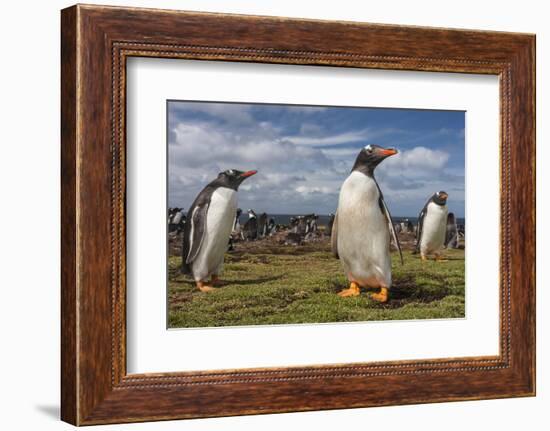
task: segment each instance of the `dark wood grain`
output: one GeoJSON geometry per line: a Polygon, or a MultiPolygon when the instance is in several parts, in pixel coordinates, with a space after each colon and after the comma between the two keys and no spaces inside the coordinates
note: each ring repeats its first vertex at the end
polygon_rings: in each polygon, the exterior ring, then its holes
{"type": "Polygon", "coordinates": [[[77,300],[76,291],[77,283],[76,276],[77,272],[76,263],[76,215],[77,211],[76,196],[76,123],[76,95],[77,81],[76,64],[77,60],[76,41],[76,8],[67,9],[62,15],[61,26],[61,188],[61,253],[62,257],[61,276],[62,287],[61,292],[61,413],[62,419],[71,423],[78,423],[77,407],[78,402],[76,377],[78,373],[77,358],[77,300]]]}
{"type": "Polygon", "coordinates": [[[356,407],[533,395],[535,390],[535,210],[534,74],[535,40],[533,35],[320,21],[91,6],[75,6],[62,12],[62,419],[75,425],[356,407]],[[125,136],[126,58],[137,56],[369,68],[494,74],[500,76],[501,134],[501,209],[500,354],[495,357],[444,358],[428,360],[300,367],[126,375],[125,324],[126,265],[125,250],[126,141],[125,136]]]}

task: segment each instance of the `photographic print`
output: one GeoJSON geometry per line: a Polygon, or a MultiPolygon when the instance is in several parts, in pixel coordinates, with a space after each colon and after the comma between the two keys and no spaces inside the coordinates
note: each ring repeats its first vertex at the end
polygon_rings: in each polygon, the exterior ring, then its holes
{"type": "Polygon", "coordinates": [[[167,299],[168,328],[179,328],[460,318],[465,318],[465,112],[459,111],[183,101],[167,101],[168,206],[167,211],[168,286],[167,299]]]}

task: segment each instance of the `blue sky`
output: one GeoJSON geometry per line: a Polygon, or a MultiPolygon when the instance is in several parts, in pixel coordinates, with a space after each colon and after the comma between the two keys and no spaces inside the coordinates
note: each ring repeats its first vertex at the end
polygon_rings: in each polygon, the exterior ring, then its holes
{"type": "Polygon", "coordinates": [[[448,209],[460,217],[464,217],[464,197],[465,151],[464,138],[465,116],[463,111],[449,111],[280,105],[168,101],[168,194],[169,206],[189,207],[199,191],[221,171],[232,168],[243,170],[258,169],[257,175],[245,181],[239,190],[239,206],[273,214],[328,213],[335,211],[340,187],[350,171],[360,149],[369,143],[398,148],[400,153],[383,161],[376,169],[375,174],[393,216],[416,216],[434,191],[444,190],[449,193],[448,209]]]}

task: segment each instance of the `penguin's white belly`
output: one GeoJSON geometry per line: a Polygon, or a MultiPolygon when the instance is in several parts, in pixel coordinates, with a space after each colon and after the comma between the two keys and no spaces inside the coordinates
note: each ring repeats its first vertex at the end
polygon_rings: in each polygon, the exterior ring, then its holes
{"type": "Polygon", "coordinates": [[[207,213],[206,230],[199,253],[192,264],[192,271],[196,281],[204,280],[213,274],[218,275],[221,271],[225,252],[226,252],[234,221],[237,207],[237,194],[235,190],[223,187],[220,187],[213,192],[207,213]]]}
{"type": "Polygon", "coordinates": [[[360,286],[381,287],[391,287],[390,233],[386,219],[379,205],[379,192],[374,180],[358,172],[352,172],[343,184],[340,194],[338,207],[337,234],[337,246],[340,259],[349,280],[357,282],[360,286]]]}
{"type": "Polygon", "coordinates": [[[183,214],[180,210],[174,217],[172,221],[173,224],[179,224],[181,221],[183,217],[183,214]]]}
{"type": "Polygon", "coordinates": [[[422,226],[422,236],[420,244],[420,250],[422,254],[429,254],[438,252],[443,248],[445,240],[446,232],[447,216],[448,210],[446,205],[441,206],[431,202],[429,202],[422,226]]]}

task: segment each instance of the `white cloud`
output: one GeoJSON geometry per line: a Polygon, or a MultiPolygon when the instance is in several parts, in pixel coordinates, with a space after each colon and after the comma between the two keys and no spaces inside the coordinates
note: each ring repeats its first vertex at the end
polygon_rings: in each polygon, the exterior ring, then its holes
{"type": "Polygon", "coordinates": [[[306,106],[292,105],[288,105],[287,104],[286,109],[293,114],[299,113],[306,114],[314,114],[322,112],[327,110],[328,108],[327,107],[315,106],[306,106]]]}
{"type": "Polygon", "coordinates": [[[324,154],[330,157],[342,158],[355,159],[361,149],[362,148],[347,148],[323,148],[322,150],[324,154]]]}
{"type": "Polygon", "coordinates": [[[433,150],[422,146],[418,146],[410,150],[406,150],[397,154],[384,161],[385,166],[395,172],[413,178],[420,178],[433,177],[435,172],[441,171],[447,163],[450,157],[448,153],[440,150],[433,150]]]}
{"type": "Polygon", "coordinates": [[[377,169],[376,173],[379,184],[390,207],[396,206],[401,209],[396,215],[415,215],[419,213],[427,199],[436,191],[443,190],[448,191],[450,205],[462,204],[465,198],[463,176],[457,176],[447,167],[450,156],[447,152],[440,150],[433,150],[419,145],[410,150],[406,150],[383,161],[377,169]]]}
{"type": "Polygon", "coordinates": [[[179,113],[198,112],[205,113],[213,117],[224,120],[233,124],[249,124],[253,122],[253,118],[250,112],[251,105],[227,103],[207,103],[199,102],[195,103],[189,102],[184,104],[180,103],[174,103],[171,108],[176,115],[179,113]]]}
{"type": "Polygon", "coordinates": [[[368,129],[362,129],[364,130],[353,131],[337,134],[325,136],[312,137],[310,136],[287,136],[284,138],[295,144],[313,146],[326,146],[358,142],[364,141],[369,138],[368,129]]]}
{"type": "Polygon", "coordinates": [[[299,193],[304,194],[327,194],[334,193],[334,189],[329,187],[302,186],[298,186],[295,190],[299,193]]]}
{"type": "Polygon", "coordinates": [[[303,196],[295,190],[302,184],[308,184],[320,175],[331,174],[333,170],[332,162],[321,150],[307,146],[297,145],[280,137],[278,131],[267,122],[255,128],[248,128],[246,134],[238,128],[233,130],[226,126],[217,126],[211,123],[187,121],[177,123],[170,131],[169,154],[169,205],[189,206],[198,192],[221,171],[231,168],[244,170],[257,169],[258,174],[244,182],[240,189],[239,198],[242,206],[257,208],[262,210],[281,213],[303,205],[303,196]]]}
{"type": "MultiPolygon", "coordinates": [[[[244,170],[257,169],[258,174],[242,183],[239,195],[239,205],[243,208],[252,208],[270,213],[329,213],[335,210],[341,185],[348,174],[360,149],[345,147],[341,144],[370,141],[385,134],[407,132],[388,129],[365,129],[336,134],[327,134],[322,126],[314,123],[303,123],[298,136],[286,136],[269,121],[247,123],[251,114],[247,109],[225,109],[223,104],[196,105],[199,109],[227,122],[196,120],[177,121],[176,116],[171,118],[169,134],[169,205],[188,208],[199,191],[221,171],[231,168],[244,170]]],[[[448,168],[449,152],[418,146],[384,160],[376,170],[376,175],[390,208],[400,208],[393,214],[410,216],[418,213],[425,201],[435,190],[444,189],[450,193],[451,199],[464,200],[464,181],[459,177],[460,173],[448,168]]]]}

